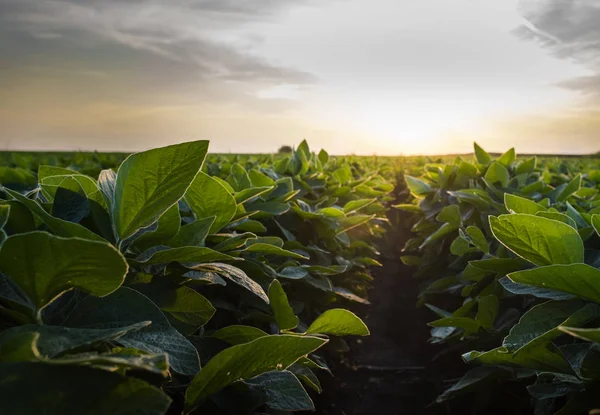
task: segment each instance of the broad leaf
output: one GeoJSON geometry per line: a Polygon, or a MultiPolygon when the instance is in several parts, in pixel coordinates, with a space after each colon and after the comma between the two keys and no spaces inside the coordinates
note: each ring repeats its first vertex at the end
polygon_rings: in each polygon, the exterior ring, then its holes
{"type": "Polygon", "coordinates": [[[509,274],[508,277],[514,282],[525,284],[541,288],[554,290],[576,295],[576,296],[600,303],[600,287],[597,282],[600,281],[600,270],[585,264],[573,264],[571,265],[555,265],[530,269],[509,274]]]}
{"type": "Polygon", "coordinates": [[[351,335],[366,336],[370,334],[369,330],[362,320],[350,311],[343,309],[332,309],[326,311],[315,320],[306,331],[307,334],[327,334],[339,336],[351,335]]]}
{"type": "Polygon", "coordinates": [[[26,294],[39,310],[61,293],[72,288],[78,288],[86,292],[99,296],[104,296],[116,290],[122,283],[128,268],[125,259],[113,246],[107,243],[76,238],[62,238],[43,232],[34,232],[14,235],[6,239],[0,250],[0,271],[6,275],[26,294]]]}
{"type": "Polygon", "coordinates": [[[167,354],[172,368],[177,372],[188,375],[195,375],[199,370],[199,358],[195,347],[182,335],[170,325],[167,319],[158,307],[144,295],[130,288],[124,287],[106,298],[87,297],[76,306],[63,325],[70,327],[93,329],[123,326],[142,321],[152,321],[151,326],[135,331],[129,332],[117,339],[117,342],[126,347],[136,348],[154,354],[167,354]]]}
{"type": "Polygon", "coordinates": [[[186,392],[186,409],[190,411],[207,398],[235,381],[242,379],[248,379],[263,373],[274,370],[285,370],[300,358],[314,351],[324,345],[328,340],[307,336],[303,337],[294,335],[277,335],[258,338],[251,342],[237,345],[226,349],[212,358],[192,381],[186,392]]]}
{"type": "Polygon", "coordinates": [[[181,199],[200,170],[208,149],[208,141],[194,141],[155,149],[131,155],[122,163],[117,174],[112,211],[116,232],[120,239],[126,239],[140,229],[148,226],[155,222],[169,208],[181,199]]]}
{"type": "Polygon", "coordinates": [[[279,330],[283,331],[286,330],[292,330],[298,326],[299,320],[289,304],[287,296],[280,283],[278,280],[274,280],[269,287],[269,297],[271,308],[273,309],[279,330]]]}
{"type": "Polygon", "coordinates": [[[560,222],[542,217],[524,214],[513,214],[496,217],[490,216],[490,226],[495,237],[506,247],[521,257],[539,266],[558,264],[565,264],[584,263],[584,251],[583,242],[577,231],[570,226],[560,222]]]}
{"type": "Polygon", "coordinates": [[[192,183],[185,195],[185,200],[198,219],[202,219],[215,216],[215,220],[210,229],[210,233],[216,233],[231,221],[235,216],[237,209],[237,204],[235,199],[225,187],[218,181],[204,173],[200,172],[192,183]]]}

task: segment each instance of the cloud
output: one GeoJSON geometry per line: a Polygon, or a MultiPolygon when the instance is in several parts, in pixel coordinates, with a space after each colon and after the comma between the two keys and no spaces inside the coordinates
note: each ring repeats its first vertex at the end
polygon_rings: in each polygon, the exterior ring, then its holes
{"type": "Polygon", "coordinates": [[[520,38],[537,42],[555,56],[562,59],[567,59],[583,65],[593,73],[592,75],[563,81],[558,85],[596,98],[600,104],[600,3],[596,1],[582,0],[522,0],[521,5],[521,12],[526,22],[514,31],[520,38]]]}
{"type": "Polygon", "coordinates": [[[303,71],[274,64],[254,54],[248,46],[248,39],[255,41],[243,28],[244,22],[270,19],[276,12],[309,1],[255,0],[251,3],[228,0],[172,0],[165,2],[150,0],[0,0],[0,50],[3,54],[3,60],[12,61],[11,68],[27,65],[61,71],[72,70],[78,72],[108,72],[121,77],[120,81],[147,79],[146,86],[156,82],[166,85],[186,83],[188,88],[198,91],[198,84],[211,82],[220,84],[235,83],[243,84],[239,89],[242,95],[277,85],[309,85],[316,82],[315,76],[303,71]],[[225,31],[237,36],[222,36],[225,31]]]}

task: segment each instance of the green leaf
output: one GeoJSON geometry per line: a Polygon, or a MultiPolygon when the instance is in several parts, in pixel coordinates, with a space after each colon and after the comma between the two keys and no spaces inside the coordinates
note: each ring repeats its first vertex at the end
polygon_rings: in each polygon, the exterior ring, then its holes
{"type": "Polygon", "coordinates": [[[574,299],[573,295],[557,291],[516,283],[506,276],[499,279],[498,281],[504,289],[511,293],[518,295],[531,295],[538,298],[557,300],[565,300],[574,299]]]}
{"type": "Polygon", "coordinates": [[[172,238],[179,232],[181,220],[178,205],[176,204],[171,207],[159,218],[155,229],[147,231],[143,233],[132,242],[132,247],[140,251],[144,251],[157,245],[160,245],[172,238]]]}
{"type": "Polygon", "coordinates": [[[488,168],[485,176],[485,180],[492,184],[500,183],[503,189],[507,187],[510,180],[510,176],[509,172],[505,166],[497,162],[493,162],[488,168]]]}
{"type": "Polygon", "coordinates": [[[516,149],[512,148],[505,153],[496,161],[507,168],[509,168],[513,164],[516,159],[516,155],[515,150],[516,149]]]}
{"type": "Polygon", "coordinates": [[[206,298],[194,290],[186,286],[167,282],[154,283],[154,281],[150,284],[136,284],[131,287],[150,298],[162,311],[167,313],[176,319],[195,328],[205,325],[212,317],[216,310],[206,298]]]}
{"type": "Polygon", "coordinates": [[[229,261],[237,259],[209,248],[204,247],[184,246],[185,247],[170,248],[153,252],[144,253],[136,259],[137,262],[143,264],[168,264],[172,262],[177,262],[185,264],[195,264],[216,261],[229,261]]]}
{"type": "Polygon", "coordinates": [[[503,346],[510,352],[514,352],[521,348],[529,346],[534,342],[539,343],[547,342],[560,335],[559,326],[564,325],[580,326],[600,316],[600,307],[594,304],[590,304],[579,300],[572,301],[551,301],[534,306],[523,315],[518,323],[512,327],[509,334],[503,341],[503,346]]]}
{"type": "Polygon", "coordinates": [[[4,344],[15,336],[34,333],[38,336],[36,343],[40,356],[51,358],[56,357],[64,353],[80,348],[115,341],[129,332],[140,330],[150,325],[151,321],[143,321],[133,324],[110,328],[93,329],[85,328],[73,328],[60,326],[42,325],[25,325],[13,327],[0,333],[0,350],[4,350],[4,344]]]}
{"type": "Polygon", "coordinates": [[[557,202],[563,202],[567,200],[572,194],[578,192],[581,187],[582,177],[579,173],[561,192],[557,197],[557,202]]]}
{"type": "Polygon", "coordinates": [[[233,345],[251,342],[261,337],[268,336],[267,333],[257,328],[251,326],[235,325],[231,325],[216,331],[209,337],[213,337],[233,345]]]}
{"type": "Polygon", "coordinates": [[[126,261],[116,249],[108,243],[74,238],[62,238],[43,232],[30,232],[32,233],[14,235],[6,239],[0,249],[0,271],[9,277],[29,298],[39,310],[61,293],[72,288],[78,288],[86,292],[99,296],[104,296],[116,290],[123,282],[128,269],[126,261]]]}
{"type": "Polygon", "coordinates": [[[476,143],[474,143],[474,150],[477,161],[480,164],[484,164],[486,165],[490,163],[492,159],[490,155],[481,147],[476,143]]]}
{"type": "Polygon", "coordinates": [[[4,190],[11,196],[26,207],[46,225],[50,231],[59,236],[66,237],[76,237],[93,240],[104,241],[104,239],[86,228],[76,223],[70,222],[54,217],[44,210],[45,209],[35,201],[27,198],[19,193],[6,188],[4,190]]]}
{"type": "Polygon", "coordinates": [[[521,213],[526,214],[535,215],[539,212],[548,210],[543,206],[531,200],[522,197],[507,193],[505,193],[504,198],[505,205],[508,210],[517,213],[521,213]]]}
{"type": "Polygon", "coordinates": [[[295,315],[293,310],[289,304],[287,296],[280,283],[278,280],[274,280],[269,287],[269,298],[271,307],[274,313],[280,331],[295,329],[298,325],[299,321],[298,317],[295,315]]]}
{"type": "Polygon", "coordinates": [[[250,278],[240,269],[229,264],[217,263],[208,263],[204,264],[200,264],[191,268],[195,270],[210,273],[215,273],[230,280],[251,292],[267,303],[269,303],[269,298],[260,285],[250,278]]]}
{"type": "Polygon", "coordinates": [[[139,230],[152,224],[168,209],[181,199],[200,170],[208,149],[208,141],[195,141],[154,149],[129,156],[121,165],[118,172],[115,187],[115,197],[112,209],[112,214],[116,231],[120,239],[125,239],[139,230]]]}
{"type": "Polygon", "coordinates": [[[516,175],[524,174],[528,174],[534,172],[537,163],[537,159],[534,155],[534,157],[528,159],[520,162],[517,166],[515,170],[516,175]]]}
{"type": "Polygon", "coordinates": [[[469,226],[466,230],[473,244],[480,250],[485,253],[489,253],[489,248],[487,240],[484,234],[478,227],[474,226],[469,226]]]}
{"type": "Polygon", "coordinates": [[[342,233],[359,226],[369,222],[376,216],[374,215],[364,215],[356,214],[358,215],[353,215],[345,218],[340,221],[341,230],[338,230],[337,233],[338,234],[342,233]]]}
{"type": "Polygon", "coordinates": [[[310,326],[307,330],[305,334],[328,334],[338,336],[352,335],[361,336],[368,336],[370,333],[368,328],[362,320],[354,314],[348,310],[342,309],[332,309],[326,311],[317,318],[310,326]]]}
{"type": "Polygon", "coordinates": [[[311,399],[296,376],[288,370],[282,371],[271,371],[260,375],[246,381],[246,383],[257,388],[264,390],[268,398],[266,405],[270,408],[279,411],[313,411],[315,408],[311,399]]]}
{"type": "Polygon", "coordinates": [[[462,356],[465,362],[509,367],[515,367],[519,369],[527,369],[564,374],[573,375],[573,370],[562,354],[550,344],[548,346],[540,345],[523,349],[520,353],[510,353],[503,347],[498,348],[485,352],[472,351],[462,356]]]}
{"type": "Polygon", "coordinates": [[[321,149],[318,155],[318,158],[320,162],[324,165],[329,161],[329,154],[323,149],[321,149]]]}
{"type": "Polygon", "coordinates": [[[167,354],[172,367],[176,372],[188,375],[194,375],[198,372],[200,367],[198,354],[195,348],[185,337],[172,327],[162,312],[152,301],[142,294],[128,287],[122,287],[111,295],[103,298],[88,296],[77,304],[64,323],[68,327],[95,329],[111,328],[131,324],[135,322],[152,321],[151,325],[136,331],[129,331],[115,341],[126,347],[134,348],[155,354],[167,354]]]}
{"type": "Polygon", "coordinates": [[[596,232],[600,235],[600,214],[593,214],[592,217],[591,222],[592,220],[592,224],[596,232]]]}
{"type": "Polygon", "coordinates": [[[237,204],[244,203],[261,195],[275,188],[273,186],[269,186],[267,187],[253,187],[245,189],[240,191],[235,194],[235,200],[237,204]]]}
{"type": "Polygon", "coordinates": [[[232,383],[241,379],[248,379],[263,373],[274,370],[285,370],[300,358],[316,350],[325,344],[327,340],[309,336],[283,335],[261,337],[251,342],[233,346],[221,352],[212,358],[192,381],[187,390],[186,397],[186,410],[189,412],[207,398],[232,383]]]}
{"type": "Polygon", "coordinates": [[[536,214],[536,216],[540,216],[546,218],[558,221],[566,224],[577,230],[577,225],[575,221],[573,219],[566,215],[561,213],[555,212],[545,211],[541,211],[536,214]]]}
{"type": "Polygon", "coordinates": [[[257,253],[265,255],[270,255],[287,257],[297,259],[301,259],[308,260],[309,258],[305,256],[295,252],[283,249],[277,246],[265,243],[254,243],[249,246],[242,251],[244,252],[257,253]]]}
{"type": "Polygon", "coordinates": [[[347,214],[353,213],[366,207],[377,201],[378,200],[374,198],[372,199],[364,199],[354,200],[349,202],[344,205],[343,211],[347,214]]]}
{"type": "Polygon", "coordinates": [[[193,222],[181,226],[177,234],[165,243],[168,245],[177,248],[177,247],[192,246],[204,246],[206,239],[215,220],[215,216],[203,219],[199,219],[193,222]]]}
{"type": "Polygon", "coordinates": [[[116,373],[79,366],[70,366],[23,362],[24,363],[8,363],[0,365],[0,377],[2,384],[0,391],[0,399],[3,411],[12,415],[53,414],[102,415],[108,414],[115,415],[164,415],[171,404],[171,399],[158,389],[135,377],[124,377],[116,373]]]}
{"type": "Polygon", "coordinates": [[[468,241],[460,236],[458,236],[452,243],[450,247],[450,250],[452,254],[459,256],[461,256],[467,253],[469,249],[470,245],[469,241],[468,241]]]}
{"type": "Polygon", "coordinates": [[[3,229],[6,224],[7,223],[10,216],[10,205],[0,205],[0,230],[3,229]]]}
{"type": "Polygon", "coordinates": [[[407,175],[405,175],[406,184],[412,194],[417,197],[423,196],[431,191],[431,187],[427,183],[420,179],[407,175]]]}
{"type": "Polygon", "coordinates": [[[572,264],[570,265],[556,265],[541,267],[509,274],[508,277],[514,282],[530,285],[537,287],[559,291],[576,295],[576,296],[600,303],[600,287],[597,282],[600,281],[600,270],[585,264],[572,264]]]}
{"type": "Polygon", "coordinates": [[[98,187],[102,194],[104,198],[106,204],[109,208],[112,212],[112,206],[114,202],[115,194],[115,189],[117,176],[114,170],[110,169],[105,169],[100,172],[98,178],[98,187]]]}
{"type": "Polygon", "coordinates": [[[42,358],[37,347],[37,342],[40,335],[34,331],[15,333],[11,333],[7,335],[5,330],[5,332],[0,333],[0,363],[11,362],[20,362],[40,360],[42,358]]]}
{"type": "Polygon", "coordinates": [[[478,309],[477,314],[475,319],[478,324],[483,327],[488,329],[492,329],[495,321],[498,314],[499,308],[499,303],[498,298],[494,295],[488,295],[479,297],[478,302],[478,309]]]}
{"type": "Polygon", "coordinates": [[[232,220],[237,210],[237,204],[235,199],[225,187],[218,181],[204,173],[200,172],[192,183],[185,196],[185,200],[198,219],[210,217],[216,217],[215,221],[211,227],[210,233],[216,233],[232,220]]]}
{"type": "Polygon", "coordinates": [[[561,222],[537,216],[522,214],[512,214],[489,218],[491,229],[495,237],[505,246],[516,254],[538,266],[557,264],[563,264],[584,263],[584,252],[583,241],[575,229],[561,222]]]}
{"type": "Polygon", "coordinates": [[[78,172],[70,169],[57,166],[45,165],[40,165],[38,168],[38,181],[43,182],[47,177],[56,176],[60,176],[78,174],[78,172]]]}
{"type": "Polygon", "coordinates": [[[461,223],[461,218],[460,211],[458,205],[450,205],[443,208],[436,218],[437,222],[448,223],[456,228],[460,227],[461,223]]]}

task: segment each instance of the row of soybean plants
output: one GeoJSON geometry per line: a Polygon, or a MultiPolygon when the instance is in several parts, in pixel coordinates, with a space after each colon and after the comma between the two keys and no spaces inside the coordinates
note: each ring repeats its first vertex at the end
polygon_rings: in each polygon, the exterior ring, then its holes
{"type": "Polygon", "coordinates": [[[473,162],[458,158],[446,164],[427,164],[421,177],[407,176],[406,181],[416,203],[395,206],[414,213],[413,237],[404,248],[403,262],[418,268],[416,274],[424,286],[418,301],[438,316],[431,323],[431,341],[461,353],[470,370],[437,399],[440,403],[471,392],[472,403],[489,410],[498,386],[518,382],[523,385],[524,400],[514,399],[514,406],[524,405],[526,413],[545,414],[585,414],[600,407],[600,258],[600,164],[592,159],[542,160],[539,164],[535,156],[518,161],[513,148],[495,160],[475,143],[475,158],[473,162]]]}
{"type": "Polygon", "coordinates": [[[233,156],[212,156],[205,162],[209,142],[195,141],[129,155],[118,169],[104,169],[96,178],[65,167],[40,165],[33,189],[18,181],[19,175],[8,175],[21,189],[16,190],[3,183],[0,196],[0,396],[3,412],[14,414],[76,414],[284,413],[315,409],[310,394],[322,391],[317,374],[329,372],[324,354],[343,345],[342,336],[370,334],[363,321],[342,307],[349,302],[367,302],[365,292],[372,279],[368,267],[378,264],[374,242],[386,224],[384,204],[392,187],[375,172],[364,172],[329,157],[326,152],[312,153],[304,141],[293,154],[285,157],[248,157],[242,166],[233,156]]]}

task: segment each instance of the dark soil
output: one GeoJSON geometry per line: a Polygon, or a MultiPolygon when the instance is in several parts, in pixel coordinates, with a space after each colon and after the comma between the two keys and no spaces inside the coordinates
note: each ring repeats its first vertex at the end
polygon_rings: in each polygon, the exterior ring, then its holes
{"type": "Polygon", "coordinates": [[[383,415],[402,414],[437,414],[441,408],[427,408],[444,389],[443,380],[432,365],[432,360],[438,350],[427,342],[429,332],[426,323],[432,319],[428,309],[416,308],[417,288],[411,278],[409,269],[398,261],[386,260],[376,278],[370,297],[371,305],[354,311],[364,318],[371,331],[370,337],[349,340],[350,350],[340,362],[335,362],[332,368],[335,378],[322,378],[324,392],[315,403],[320,414],[335,415],[352,415],[375,414],[383,415]]]}
{"type": "Polygon", "coordinates": [[[330,365],[334,376],[320,376],[324,392],[314,398],[318,414],[329,415],[362,415],[373,414],[382,415],[411,414],[436,415],[474,415],[478,414],[495,415],[517,415],[533,413],[529,405],[529,399],[522,384],[491,384],[486,388],[442,404],[435,404],[436,397],[459,380],[470,368],[462,361],[459,350],[452,351],[447,345],[433,345],[428,342],[430,335],[428,323],[437,317],[425,307],[416,307],[419,289],[418,282],[412,276],[412,270],[400,262],[399,248],[404,244],[407,234],[405,230],[388,233],[386,245],[391,250],[384,255],[383,266],[375,273],[373,287],[369,295],[371,305],[349,307],[366,322],[372,334],[368,337],[348,340],[350,350],[340,359],[330,359],[330,365]]]}

